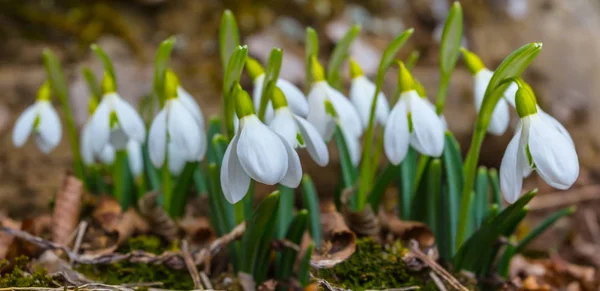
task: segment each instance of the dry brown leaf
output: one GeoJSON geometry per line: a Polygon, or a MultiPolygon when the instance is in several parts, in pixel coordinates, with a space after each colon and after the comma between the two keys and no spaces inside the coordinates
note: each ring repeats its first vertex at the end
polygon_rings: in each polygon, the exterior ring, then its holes
{"type": "Polygon", "coordinates": [[[93,212],[92,216],[95,222],[104,230],[109,233],[114,232],[117,230],[121,217],[123,213],[122,208],[120,204],[114,197],[104,196],[99,199],[93,212]]]}
{"type": "Polygon", "coordinates": [[[140,212],[146,219],[149,222],[152,232],[164,238],[169,241],[175,241],[178,237],[179,229],[177,225],[169,216],[164,209],[157,204],[158,191],[154,191],[145,194],[138,202],[140,212]]]}
{"type": "Polygon", "coordinates": [[[354,233],[359,236],[367,236],[379,240],[380,228],[379,220],[373,211],[371,207],[366,207],[361,211],[358,212],[350,210],[349,205],[350,196],[354,194],[355,188],[351,187],[343,190],[341,199],[343,206],[342,208],[343,214],[347,224],[354,233]]]}
{"type": "Polygon", "coordinates": [[[356,246],[356,236],[347,225],[342,215],[336,211],[335,206],[332,201],[324,201],[321,205],[321,222],[323,229],[323,236],[324,240],[321,248],[314,251],[311,260],[311,266],[318,268],[331,268],[347,259],[355,252],[356,246]]]}
{"type": "Polygon", "coordinates": [[[379,214],[383,229],[393,236],[392,240],[399,239],[406,241],[415,240],[419,243],[419,247],[427,254],[431,250],[437,251],[435,236],[427,225],[421,222],[413,221],[405,221],[400,219],[393,213],[385,213],[381,210],[379,214]]]}
{"type": "MultiPolygon", "coordinates": [[[[0,233],[0,260],[7,258],[12,245],[14,241],[14,236],[3,233],[0,233]]],[[[3,226],[17,229],[21,229],[22,222],[14,220],[8,217],[0,217],[0,224],[3,226]]]]}
{"type": "Polygon", "coordinates": [[[209,244],[216,239],[216,234],[210,224],[208,216],[207,201],[206,196],[201,198],[193,199],[187,204],[184,216],[178,223],[179,226],[183,231],[185,235],[185,239],[194,247],[202,247],[209,244]]]}
{"type": "Polygon", "coordinates": [[[83,191],[83,184],[81,180],[71,175],[67,175],[64,180],[62,188],[57,194],[53,215],[53,233],[52,240],[57,243],[66,244],[79,222],[79,217],[83,191]]]}

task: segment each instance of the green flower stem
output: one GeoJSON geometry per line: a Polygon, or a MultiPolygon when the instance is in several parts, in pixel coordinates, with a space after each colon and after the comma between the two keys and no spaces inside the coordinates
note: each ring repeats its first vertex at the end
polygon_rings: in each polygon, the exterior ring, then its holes
{"type": "Polygon", "coordinates": [[[282,60],[283,54],[281,49],[277,48],[273,48],[271,51],[268,62],[263,83],[261,98],[259,109],[258,116],[260,120],[264,121],[264,119],[268,104],[274,91],[281,67],[282,60]]]}
{"type": "Polygon", "coordinates": [[[128,158],[126,150],[120,150],[116,152],[115,161],[113,167],[113,180],[114,186],[113,193],[115,197],[120,203],[123,210],[127,209],[131,203],[131,183],[132,179],[130,171],[128,164],[128,158]]]}
{"type": "Polygon", "coordinates": [[[167,213],[171,213],[172,206],[173,182],[173,178],[168,168],[167,162],[166,160],[164,166],[163,164],[162,173],[162,193],[164,198],[163,200],[164,202],[163,207],[167,213]]]}
{"type": "Polygon", "coordinates": [[[445,102],[447,93],[447,91],[450,81],[450,76],[452,75],[447,75],[443,74],[441,77],[440,81],[440,85],[436,96],[436,101],[435,105],[437,114],[440,115],[442,114],[445,106],[445,102]]]}

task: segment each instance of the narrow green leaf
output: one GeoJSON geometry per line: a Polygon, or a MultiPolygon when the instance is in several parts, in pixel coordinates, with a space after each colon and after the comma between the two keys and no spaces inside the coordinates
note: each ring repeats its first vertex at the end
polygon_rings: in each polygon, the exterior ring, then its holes
{"type": "Polygon", "coordinates": [[[319,43],[317,34],[315,30],[310,27],[306,27],[305,54],[305,65],[306,69],[305,86],[305,92],[309,91],[312,84],[311,65],[311,56],[318,56],[319,52],[319,43]]]}
{"type": "Polygon", "coordinates": [[[369,200],[371,207],[376,214],[380,204],[387,188],[394,178],[397,178],[400,170],[400,165],[396,166],[391,164],[387,164],[379,176],[376,180],[372,191],[369,196],[369,200]]]}
{"type": "Polygon", "coordinates": [[[356,180],[358,175],[357,170],[352,164],[349,151],[347,147],[346,142],[341,129],[340,125],[336,125],[336,129],[334,134],[334,138],[338,149],[340,160],[340,165],[342,170],[343,184],[344,188],[352,187],[356,180]]]}
{"type": "Polygon", "coordinates": [[[398,199],[399,203],[399,209],[400,218],[404,220],[408,220],[411,216],[413,201],[415,191],[414,189],[416,168],[417,168],[417,163],[418,153],[411,147],[409,147],[408,153],[403,161],[401,162],[399,170],[400,176],[398,199]]]}
{"type": "Polygon", "coordinates": [[[410,72],[414,68],[420,58],[420,51],[418,50],[413,50],[409,55],[405,62],[406,69],[407,68],[410,72]]]}
{"type": "Polygon", "coordinates": [[[455,240],[457,225],[459,208],[461,197],[461,193],[464,181],[462,169],[462,161],[460,149],[456,140],[450,131],[446,131],[443,155],[443,163],[446,182],[447,195],[445,195],[446,215],[446,222],[445,226],[448,230],[448,242],[451,252],[450,254],[453,255],[455,250],[455,240]]]}
{"type": "Polygon", "coordinates": [[[227,68],[230,57],[233,53],[234,49],[240,45],[240,39],[239,32],[235,18],[233,14],[230,10],[225,10],[222,16],[221,21],[219,32],[219,48],[220,56],[223,68],[227,68]]]}
{"type": "Polygon", "coordinates": [[[298,279],[301,285],[301,286],[306,287],[310,282],[310,261],[315,245],[312,243],[310,243],[306,250],[305,254],[300,262],[298,274],[298,279]]]}
{"type": "Polygon", "coordinates": [[[261,101],[258,114],[259,119],[264,120],[265,115],[268,103],[272,95],[275,88],[281,67],[282,60],[283,54],[281,49],[277,48],[273,48],[270,54],[269,59],[265,73],[265,77],[263,83],[261,98],[261,101]]]}
{"type": "Polygon", "coordinates": [[[223,159],[224,154],[228,145],[228,141],[226,137],[221,134],[216,134],[213,136],[212,143],[215,152],[216,160],[217,165],[220,167],[223,159]]]}
{"type": "Polygon", "coordinates": [[[284,238],[288,230],[288,228],[292,220],[294,208],[294,190],[290,188],[280,185],[278,188],[280,192],[279,209],[275,238],[280,239],[284,238]]]}
{"type": "MultiPolygon", "coordinates": [[[[221,119],[218,117],[214,116],[210,118],[210,119],[207,132],[207,140],[210,141],[207,146],[207,161],[210,163],[217,163],[217,155],[215,149],[213,142],[214,136],[221,133],[221,119]]],[[[219,165],[221,161],[218,161],[219,165]]]]}
{"type": "Polygon", "coordinates": [[[313,240],[318,249],[320,247],[323,239],[323,234],[320,216],[320,211],[318,195],[316,189],[312,180],[308,174],[304,174],[301,185],[302,187],[303,207],[307,209],[310,217],[310,233],[313,240]]]}
{"type": "Polygon", "coordinates": [[[116,151],[115,161],[113,165],[113,180],[114,186],[113,193],[116,199],[119,201],[123,210],[127,210],[133,201],[133,197],[132,184],[133,180],[132,175],[130,171],[127,152],[124,150],[116,151]]]}
{"type": "Polygon", "coordinates": [[[449,13],[444,26],[441,43],[440,52],[440,69],[442,75],[448,75],[453,71],[459,56],[463,30],[463,15],[461,6],[459,2],[455,1],[449,13]]]}
{"type": "Polygon", "coordinates": [[[199,162],[198,165],[193,173],[193,178],[192,176],[194,186],[195,186],[197,196],[203,196],[207,195],[208,191],[209,191],[208,188],[206,176],[202,166],[199,162]]]}
{"type": "Polygon", "coordinates": [[[498,172],[495,168],[491,168],[488,172],[490,181],[491,183],[494,202],[498,207],[500,211],[503,209],[503,203],[502,196],[499,184],[498,172]]]}
{"type": "Polygon", "coordinates": [[[190,192],[190,188],[193,178],[194,173],[198,168],[198,162],[187,162],[181,174],[176,178],[172,194],[172,199],[170,211],[170,215],[175,218],[180,217],[184,214],[185,206],[188,197],[190,192]]]}
{"type": "Polygon", "coordinates": [[[500,276],[504,278],[508,278],[508,273],[511,259],[517,252],[516,253],[516,248],[513,244],[512,239],[506,246],[498,262],[497,267],[497,272],[500,276]]]}
{"type": "MultiPolygon", "coordinates": [[[[434,234],[436,238],[440,239],[440,241],[446,241],[445,236],[446,232],[440,223],[446,219],[442,216],[441,201],[442,194],[441,191],[441,177],[442,167],[440,159],[437,158],[430,161],[426,176],[427,206],[427,218],[426,222],[434,234]]],[[[440,248],[440,253],[441,257],[448,258],[448,256],[446,248],[440,248]]]]}
{"type": "MultiPolygon", "coordinates": [[[[285,237],[287,241],[291,242],[295,244],[300,245],[302,240],[302,236],[307,228],[309,219],[308,210],[300,210],[297,214],[292,221],[285,237]]],[[[292,276],[293,272],[294,265],[298,252],[292,248],[287,247],[286,246],[282,252],[280,263],[277,267],[276,274],[278,279],[284,281],[288,279],[292,276]]]]}
{"type": "Polygon", "coordinates": [[[543,221],[524,237],[518,244],[515,250],[516,254],[517,253],[521,252],[527,245],[561,218],[574,213],[577,207],[574,206],[562,209],[554,213],[543,221]]]}
{"type": "Polygon", "coordinates": [[[143,144],[142,147],[142,151],[144,162],[145,173],[151,191],[152,190],[159,190],[160,188],[161,183],[162,185],[161,178],[159,172],[154,166],[151,161],[149,155],[148,148],[147,144],[143,144]]]}
{"type": "Polygon", "coordinates": [[[222,90],[223,98],[223,104],[224,116],[228,137],[232,138],[234,134],[234,116],[235,112],[234,107],[235,103],[232,96],[236,95],[231,94],[236,84],[238,84],[247,58],[248,52],[247,46],[237,46],[232,53],[225,71],[223,86],[222,90]]]}
{"type": "Polygon", "coordinates": [[[487,212],[489,205],[489,192],[488,175],[487,168],[483,166],[480,166],[477,174],[475,186],[475,198],[474,206],[471,211],[474,225],[474,229],[478,229],[487,217],[487,212]]]}
{"type": "Polygon", "coordinates": [[[154,79],[153,82],[153,93],[156,99],[160,102],[158,103],[162,106],[166,97],[164,94],[164,83],[165,75],[167,70],[170,57],[175,41],[175,37],[171,37],[163,41],[162,41],[157,50],[155,57],[154,79]]]}
{"type": "Polygon", "coordinates": [[[95,100],[95,101],[99,103],[102,97],[102,91],[99,85],[96,77],[94,73],[87,67],[82,68],[82,73],[86,82],[89,91],[92,96],[95,100]]]}
{"type": "Polygon", "coordinates": [[[391,42],[383,53],[379,65],[376,81],[377,84],[383,84],[383,79],[386,71],[390,67],[394,60],[396,55],[406,42],[412,35],[415,29],[411,28],[408,29],[398,36],[391,42]]]}
{"type": "Polygon", "coordinates": [[[341,79],[340,74],[341,66],[348,56],[348,53],[351,45],[355,39],[359,35],[361,28],[359,24],[355,24],[345,34],[336,45],[332,53],[327,69],[327,80],[330,85],[338,89],[341,89],[341,79]]]}
{"type": "Polygon", "coordinates": [[[113,64],[110,58],[99,45],[93,44],[90,47],[103,64],[104,72],[110,76],[115,83],[114,85],[116,90],[117,86],[116,80],[117,80],[113,64]]]}
{"type": "MultiPolygon", "coordinates": [[[[481,108],[475,126],[470,147],[467,156],[465,160],[464,169],[465,182],[462,193],[463,197],[467,196],[473,190],[475,177],[481,146],[487,131],[492,113],[497,103],[506,89],[510,85],[507,83],[497,87],[505,79],[519,76],[529,65],[541,51],[542,43],[530,43],[518,49],[505,58],[494,73],[486,90],[481,108]]],[[[467,221],[467,217],[462,214],[468,207],[463,199],[461,203],[461,219],[464,217],[465,220],[459,220],[459,226],[457,232],[457,248],[459,248],[464,240],[467,221]]]]}

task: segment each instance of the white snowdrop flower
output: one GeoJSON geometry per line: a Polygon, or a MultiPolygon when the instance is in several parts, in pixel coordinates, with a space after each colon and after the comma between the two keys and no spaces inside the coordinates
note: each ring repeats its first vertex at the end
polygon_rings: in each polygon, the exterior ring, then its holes
{"type": "Polygon", "coordinates": [[[191,114],[197,123],[199,127],[203,129],[205,128],[204,117],[200,107],[192,95],[186,91],[183,87],[179,86],[177,88],[177,94],[178,98],[185,107],[191,114]]]}
{"type": "Polygon", "coordinates": [[[295,148],[306,148],[312,159],[320,166],[325,166],[329,161],[329,155],[326,144],[313,125],[300,116],[294,114],[288,106],[286,99],[282,90],[276,89],[272,98],[274,109],[274,117],[269,124],[269,128],[278,134],[290,145],[295,148]]]}
{"type": "Polygon", "coordinates": [[[143,172],[143,166],[144,166],[143,162],[142,145],[138,142],[136,140],[130,139],[127,144],[126,147],[128,158],[129,167],[134,177],[140,177],[143,172]]]}
{"type": "Polygon", "coordinates": [[[159,168],[163,166],[165,159],[168,160],[168,166],[171,173],[176,175],[180,173],[186,161],[195,161],[202,160],[206,152],[207,144],[204,128],[200,127],[194,113],[188,108],[185,100],[178,96],[179,89],[179,83],[174,73],[168,71],[165,80],[165,88],[167,99],[163,108],[157,115],[153,121],[150,128],[148,142],[148,149],[151,161],[155,167],[159,168]]]}
{"type": "Polygon", "coordinates": [[[140,143],[144,142],[146,133],[145,126],[140,116],[134,108],[116,93],[116,88],[111,77],[107,75],[104,79],[102,85],[105,93],[89,122],[90,129],[92,133],[92,147],[95,153],[99,153],[104,149],[107,144],[111,144],[117,150],[124,149],[129,139],[133,139],[140,143]]]}
{"type": "Polygon", "coordinates": [[[398,101],[394,106],[390,113],[384,129],[384,150],[388,158],[392,164],[397,165],[403,160],[407,153],[410,145],[422,154],[429,156],[437,157],[441,156],[444,146],[444,125],[441,118],[436,114],[434,108],[427,99],[420,96],[416,89],[415,83],[410,73],[405,67],[403,63],[400,63],[399,78],[399,84],[402,92],[398,101]]]}
{"type": "MultiPolygon", "coordinates": [[[[361,68],[352,58],[350,61],[350,68],[352,80],[349,97],[352,103],[356,109],[361,119],[363,129],[367,128],[369,122],[371,106],[376,89],[375,84],[368,79],[363,73],[361,68]]],[[[377,98],[378,98],[375,110],[375,115],[376,121],[382,125],[385,125],[390,110],[388,102],[383,92],[379,92],[377,98]]]]}
{"type": "Polygon", "coordinates": [[[239,127],[225,152],[221,168],[221,186],[226,199],[233,204],[241,200],[246,194],[250,185],[250,178],[264,184],[273,185],[278,183],[291,188],[296,188],[300,183],[302,176],[302,170],[299,158],[293,147],[278,134],[274,132],[261,122],[254,112],[252,102],[247,92],[242,90],[236,97],[236,111],[239,118],[239,127]]]}
{"type": "Polygon", "coordinates": [[[13,144],[17,147],[23,146],[33,131],[36,144],[41,151],[47,154],[53,150],[60,142],[62,135],[62,130],[59,117],[52,105],[50,97],[51,91],[50,85],[47,82],[42,85],[38,91],[36,101],[33,105],[29,106],[19,117],[16,122],[13,131],[13,144]]]}
{"type": "Polygon", "coordinates": [[[314,125],[317,130],[324,140],[330,140],[333,134],[335,127],[336,120],[351,138],[358,138],[363,134],[363,129],[360,117],[356,109],[348,99],[340,92],[330,86],[324,78],[324,72],[322,67],[314,56],[312,62],[313,78],[314,82],[308,97],[309,109],[307,120],[314,125]]]}
{"type": "MultiPolygon", "coordinates": [[[[493,75],[493,72],[486,68],[480,58],[475,54],[463,48],[461,48],[466,64],[469,70],[474,77],[474,100],[477,113],[479,113],[487,87],[493,75]]],[[[510,120],[509,108],[507,102],[504,98],[501,98],[496,105],[493,111],[487,131],[494,135],[503,135],[507,130],[510,120]]]]}
{"type": "Polygon", "coordinates": [[[522,86],[516,93],[516,108],[521,121],[516,133],[508,146],[501,163],[500,172],[500,182],[503,195],[509,203],[513,203],[520,197],[523,178],[528,176],[533,170],[537,171],[541,178],[554,188],[564,190],[572,186],[579,174],[579,168],[578,157],[574,145],[570,139],[557,129],[556,125],[544,118],[537,109],[536,99],[532,91],[522,86]]]}
{"type": "MultiPolygon", "coordinates": [[[[283,91],[287,99],[289,107],[294,114],[305,118],[308,114],[309,110],[308,103],[305,96],[302,91],[290,82],[279,77],[276,82],[276,87],[283,91]]],[[[264,70],[259,62],[254,59],[249,58],[246,63],[246,67],[253,81],[253,98],[255,111],[259,112],[263,87],[264,84],[265,74],[264,70]]],[[[270,101],[269,100],[265,114],[265,119],[267,122],[271,120],[274,112],[270,101]]]]}

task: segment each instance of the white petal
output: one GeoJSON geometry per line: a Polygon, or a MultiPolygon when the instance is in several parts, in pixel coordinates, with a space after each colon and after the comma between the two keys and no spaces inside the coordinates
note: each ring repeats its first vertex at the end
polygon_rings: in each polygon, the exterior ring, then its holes
{"type": "Polygon", "coordinates": [[[291,188],[297,188],[301,182],[302,176],[302,169],[299,157],[297,153],[290,144],[285,141],[282,136],[279,136],[281,140],[284,145],[287,155],[287,165],[288,163],[287,171],[285,175],[280,182],[281,185],[291,188]]]}
{"type": "Polygon", "coordinates": [[[325,102],[327,99],[327,85],[321,82],[314,85],[308,97],[309,108],[309,113],[307,117],[307,121],[311,123],[316,129],[323,139],[327,141],[331,139],[335,128],[335,123],[330,115],[326,112],[325,107],[325,102]]]}
{"type": "MultiPolygon", "coordinates": [[[[262,74],[255,79],[253,83],[253,101],[255,108],[255,112],[258,114],[260,110],[260,104],[262,96],[262,89],[264,81],[264,74],[262,74]]],[[[265,121],[270,122],[273,117],[274,111],[273,113],[272,103],[269,99],[265,113],[265,121]]]]}
{"type": "Polygon", "coordinates": [[[237,152],[238,141],[240,136],[238,131],[234,136],[234,137],[226,149],[222,163],[220,178],[222,188],[224,195],[229,202],[229,203],[234,204],[241,200],[246,194],[250,185],[250,178],[243,169],[238,157],[237,152]]]}
{"type": "Polygon", "coordinates": [[[92,147],[95,153],[101,153],[109,142],[110,134],[110,119],[111,107],[109,98],[105,96],[96,109],[90,120],[90,129],[93,133],[93,140],[92,147]]]}
{"type": "Polygon", "coordinates": [[[62,130],[60,122],[60,118],[55,110],[52,106],[50,102],[39,101],[39,107],[40,105],[39,113],[40,121],[36,129],[40,136],[48,146],[50,151],[56,147],[60,142],[62,135],[62,130]]]}
{"type": "Polygon", "coordinates": [[[163,108],[158,114],[155,118],[152,123],[149,131],[148,144],[148,150],[151,162],[156,168],[160,168],[163,166],[166,154],[167,146],[167,123],[167,115],[166,108],[163,108]]]}
{"type": "Polygon", "coordinates": [[[521,193],[523,176],[522,168],[519,166],[520,162],[519,152],[525,149],[520,149],[521,139],[522,138],[520,132],[517,132],[510,142],[504,154],[500,168],[500,184],[503,195],[507,202],[514,203],[519,197],[521,193]]]}
{"type": "Polygon", "coordinates": [[[503,135],[506,131],[508,127],[510,120],[509,108],[507,103],[505,99],[501,98],[494,109],[491,118],[489,126],[487,131],[492,134],[497,135],[503,135]]]}
{"type": "Polygon", "coordinates": [[[474,101],[477,112],[479,113],[484,96],[489,83],[493,75],[493,72],[483,67],[474,77],[474,101]]]}
{"type": "Polygon", "coordinates": [[[46,154],[50,153],[54,147],[46,140],[43,138],[41,136],[37,131],[34,135],[34,140],[38,148],[42,152],[46,154]]]}
{"type": "Polygon", "coordinates": [[[23,113],[19,117],[16,122],[13,131],[13,143],[16,147],[20,147],[24,145],[30,135],[32,131],[34,126],[35,120],[38,114],[38,111],[36,105],[38,104],[34,104],[25,109],[23,113]]]}
{"type": "Polygon", "coordinates": [[[202,128],[201,127],[199,132],[200,138],[200,142],[197,155],[196,156],[196,160],[198,161],[202,161],[204,158],[206,154],[207,150],[207,136],[206,131],[202,128]]]}
{"type": "Polygon", "coordinates": [[[304,140],[306,148],[308,152],[311,157],[319,166],[323,167],[327,165],[329,161],[329,155],[327,147],[323,139],[319,134],[313,125],[301,117],[295,116],[294,118],[297,123],[297,127],[304,140]]]}
{"type": "Polygon", "coordinates": [[[134,177],[138,177],[142,174],[143,170],[143,158],[141,149],[141,145],[136,141],[132,139],[128,142],[127,147],[128,160],[130,169],[134,177]]]}
{"type": "Polygon", "coordinates": [[[277,110],[276,109],[274,117],[270,123],[269,128],[276,133],[280,135],[283,139],[285,141],[294,148],[298,146],[297,135],[298,131],[297,130],[296,123],[289,108],[281,108],[277,110]]]}
{"type": "Polygon", "coordinates": [[[175,99],[168,101],[168,107],[167,126],[170,142],[174,143],[181,152],[181,156],[188,161],[196,160],[200,151],[201,142],[200,129],[192,116],[185,108],[182,103],[175,99]]]}
{"type": "Polygon", "coordinates": [[[385,125],[385,123],[389,114],[390,108],[389,110],[389,105],[388,101],[383,92],[378,93],[378,100],[376,106],[376,118],[377,120],[380,124],[385,125]]]}
{"type": "Polygon", "coordinates": [[[199,127],[203,129],[205,127],[203,114],[198,104],[191,94],[190,94],[183,88],[180,85],[177,89],[178,98],[187,110],[189,111],[196,121],[199,127]]]}
{"type": "Polygon", "coordinates": [[[246,173],[253,179],[264,184],[273,185],[281,181],[288,169],[288,160],[286,150],[284,145],[280,138],[258,119],[257,115],[249,115],[240,120],[240,124],[241,132],[237,147],[237,154],[241,164],[246,173]]]}
{"type": "MultiPolygon", "coordinates": [[[[368,122],[370,117],[370,111],[374,93],[375,95],[376,86],[364,76],[353,78],[350,93],[350,99],[356,110],[361,120],[363,128],[364,129],[368,126],[368,122]]],[[[389,104],[384,94],[381,91],[378,95],[378,100],[376,106],[376,120],[381,124],[385,124],[389,113],[389,104]]]]}
{"type": "Polygon", "coordinates": [[[125,133],[130,137],[141,143],[143,143],[145,139],[145,126],[142,119],[137,112],[132,106],[117,95],[117,98],[114,98],[114,109],[119,120],[119,124],[125,133]]]}
{"type": "Polygon", "coordinates": [[[294,114],[298,115],[305,118],[309,112],[309,108],[307,100],[303,92],[290,82],[284,79],[279,78],[276,83],[277,87],[281,89],[287,99],[288,105],[294,114]]]}
{"type": "Polygon", "coordinates": [[[352,134],[348,133],[346,129],[342,127],[341,129],[349,154],[351,161],[354,166],[358,166],[360,162],[361,156],[361,151],[360,138],[356,137],[352,134]]]}
{"type": "Polygon", "coordinates": [[[403,100],[399,100],[393,108],[388,117],[384,130],[384,148],[386,155],[392,164],[396,165],[400,164],[407,154],[409,146],[409,127],[407,113],[406,102],[403,100]]]}
{"type": "Polygon", "coordinates": [[[560,132],[573,144],[575,144],[574,143],[570,134],[566,129],[560,122],[550,115],[544,111],[538,106],[537,108],[539,116],[547,123],[552,125],[560,132]]]}
{"type": "Polygon", "coordinates": [[[94,163],[94,152],[92,148],[93,137],[93,133],[88,121],[83,127],[81,133],[80,150],[83,161],[85,165],[90,165],[94,163]]]}
{"type": "Polygon", "coordinates": [[[530,152],[537,171],[542,178],[552,187],[563,190],[567,189],[573,185],[579,174],[579,168],[578,157],[572,142],[556,129],[553,124],[548,123],[537,115],[528,116],[531,120],[531,124],[528,143],[530,152]]]}
{"type": "Polygon", "coordinates": [[[361,120],[359,115],[356,109],[348,99],[340,92],[329,86],[328,87],[328,95],[329,99],[335,108],[342,126],[347,132],[355,137],[360,137],[363,132],[363,128],[361,124],[361,120]]]}
{"type": "Polygon", "coordinates": [[[102,150],[100,153],[100,154],[99,158],[101,162],[107,165],[111,165],[114,163],[115,157],[115,149],[109,144],[107,144],[102,150]]]}
{"type": "Polygon", "coordinates": [[[428,100],[420,98],[415,92],[413,96],[411,96],[409,100],[411,108],[411,115],[413,127],[413,131],[411,134],[410,142],[413,147],[422,154],[434,157],[438,157],[442,154],[444,146],[444,126],[440,118],[431,107],[427,105],[428,100]]]}
{"type": "Polygon", "coordinates": [[[187,162],[186,158],[180,148],[173,142],[169,142],[167,146],[168,146],[168,152],[167,161],[170,174],[171,173],[174,175],[178,175],[181,173],[187,162]]]}
{"type": "Polygon", "coordinates": [[[518,89],[518,85],[514,82],[510,84],[510,85],[505,91],[503,95],[506,100],[512,107],[516,108],[515,100],[516,96],[516,93],[518,89]]]}

